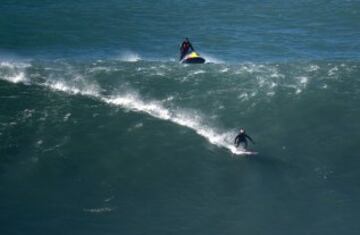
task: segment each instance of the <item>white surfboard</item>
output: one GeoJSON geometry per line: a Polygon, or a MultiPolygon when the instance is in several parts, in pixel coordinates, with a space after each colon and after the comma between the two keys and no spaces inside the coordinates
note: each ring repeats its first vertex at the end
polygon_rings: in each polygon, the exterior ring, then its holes
{"type": "Polygon", "coordinates": [[[249,150],[246,150],[240,147],[231,146],[227,146],[228,148],[233,154],[238,155],[254,155],[258,154],[258,152],[249,150]]]}

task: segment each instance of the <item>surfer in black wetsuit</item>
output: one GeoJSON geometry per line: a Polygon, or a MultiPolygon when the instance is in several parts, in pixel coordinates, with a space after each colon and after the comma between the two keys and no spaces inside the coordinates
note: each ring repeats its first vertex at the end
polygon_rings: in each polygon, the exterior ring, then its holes
{"type": "Polygon", "coordinates": [[[185,38],[185,39],[182,43],[180,47],[180,61],[182,60],[189,51],[191,49],[193,52],[194,50],[194,49],[188,38],[185,38]]]}
{"type": "Polygon", "coordinates": [[[244,148],[247,149],[248,144],[247,139],[249,139],[254,145],[255,143],[252,139],[251,137],[246,134],[244,129],[242,128],[241,127],[240,132],[236,137],[234,141],[234,145],[235,143],[236,147],[239,147],[240,144],[244,144],[244,148]]]}

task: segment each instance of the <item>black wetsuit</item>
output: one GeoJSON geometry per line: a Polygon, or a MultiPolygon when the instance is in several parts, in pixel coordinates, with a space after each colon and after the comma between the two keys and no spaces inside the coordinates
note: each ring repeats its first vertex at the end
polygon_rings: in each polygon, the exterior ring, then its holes
{"type": "Polygon", "coordinates": [[[182,60],[189,51],[191,49],[193,52],[194,50],[194,49],[192,45],[189,41],[183,41],[183,43],[181,45],[180,49],[181,57],[180,55],[180,60],[182,60]]]}
{"type": "Polygon", "coordinates": [[[239,133],[236,137],[234,142],[236,145],[237,148],[241,143],[244,143],[244,148],[246,149],[248,145],[247,139],[249,139],[253,144],[254,142],[250,136],[248,136],[245,132],[243,133],[239,133]]]}

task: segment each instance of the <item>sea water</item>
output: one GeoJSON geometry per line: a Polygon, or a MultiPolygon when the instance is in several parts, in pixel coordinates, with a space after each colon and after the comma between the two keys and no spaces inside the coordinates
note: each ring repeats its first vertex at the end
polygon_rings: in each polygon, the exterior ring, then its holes
{"type": "Polygon", "coordinates": [[[360,111],[360,1],[287,1],[283,0],[267,1],[164,1],[115,0],[107,1],[26,1],[4,0],[0,8],[0,234],[125,234],[181,234],[228,235],[249,234],[359,234],[360,198],[359,169],[360,111]],[[178,63],[179,44],[188,36],[194,47],[208,62],[202,65],[183,65],[178,63]],[[259,154],[249,156],[234,147],[233,141],[240,128],[244,128],[257,144],[248,147],[259,154]]]}

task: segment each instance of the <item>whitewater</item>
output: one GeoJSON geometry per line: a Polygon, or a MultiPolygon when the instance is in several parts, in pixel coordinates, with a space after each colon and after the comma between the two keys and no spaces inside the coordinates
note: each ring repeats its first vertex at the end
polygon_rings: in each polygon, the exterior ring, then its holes
{"type": "MultiPolygon", "coordinates": [[[[204,120],[202,120],[201,115],[194,111],[181,111],[180,107],[175,110],[168,109],[163,106],[162,102],[156,101],[143,101],[139,95],[134,91],[126,91],[125,94],[117,95],[113,95],[108,97],[101,94],[99,85],[95,84],[87,84],[85,79],[77,77],[71,79],[77,81],[72,86],[65,81],[51,81],[51,80],[40,83],[31,82],[31,80],[24,75],[24,69],[28,68],[32,65],[20,63],[2,62],[0,65],[0,69],[8,73],[2,78],[5,80],[14,83],[23,83],[29,85],[35,85],[44,86],[55,91],[60,91],[74,95],[82,95],[98,99],[98,100],[109,104],[116,105],[129,110],[137,112],[144,112],[156,118],[173,122],[179,125],[187,127],[193,130],[198,134],[207,139],[210,143],[227,149],[234,154],[250,154],[252,153],[235,147],[233,143],[234,136],[236,136],[236,132],[230,132],[220,133],[215,129],[204,124],[204,120]],[[79,78],[81,82],[81,86],[75,85],[79,83],[79,78]]],[[[134,62],[132,54],[130,57],[126,57],[125,61],[130,62],[134,62]]],[[[204,72],[201,70],[193,72],[194,75],[204,72]]],[[[98,68],[93,68],[93,70],[103,69],[103,67],[98,68]]]]}

